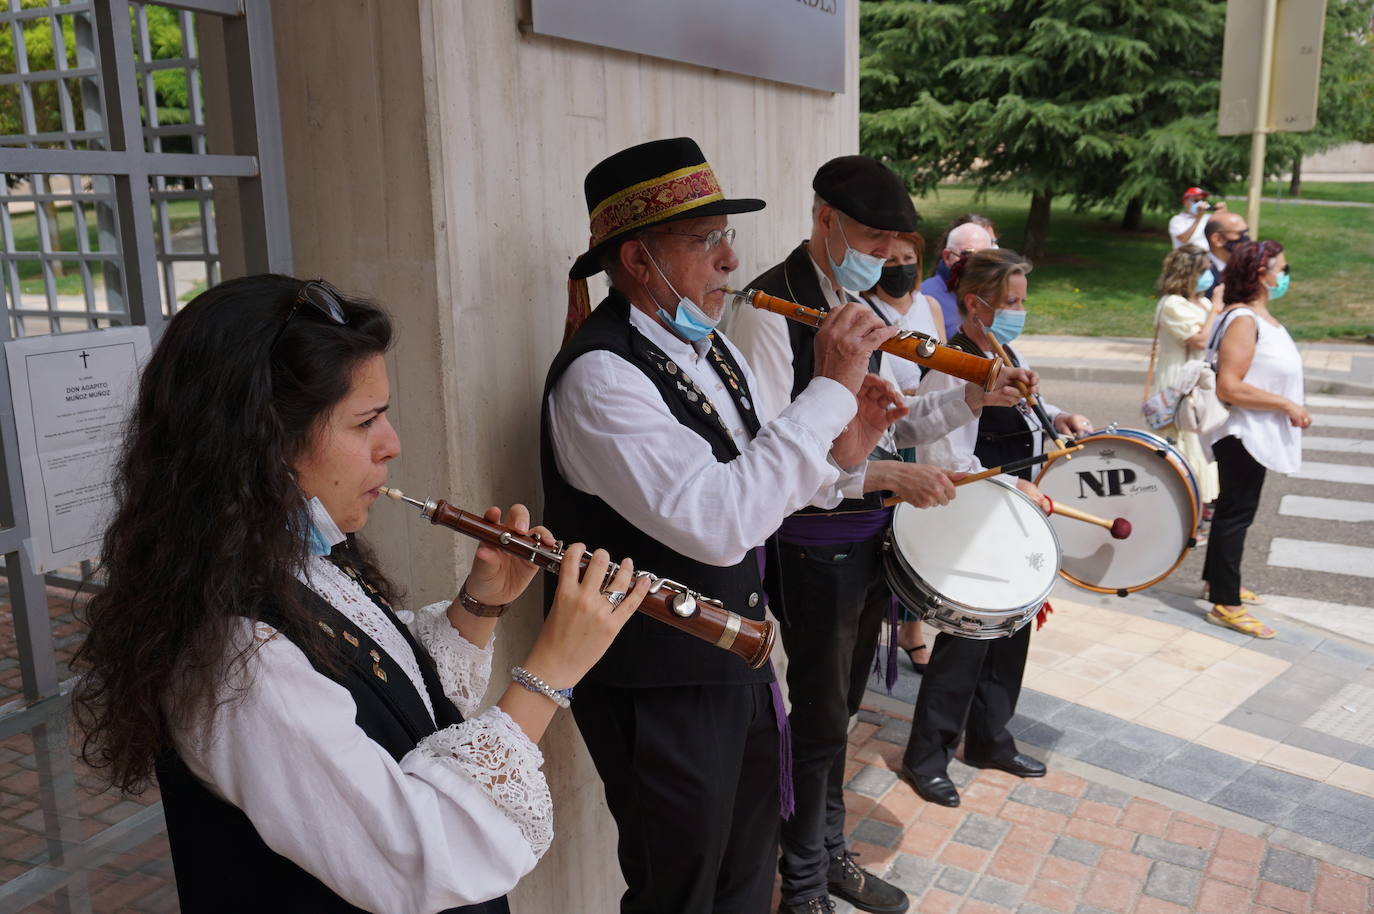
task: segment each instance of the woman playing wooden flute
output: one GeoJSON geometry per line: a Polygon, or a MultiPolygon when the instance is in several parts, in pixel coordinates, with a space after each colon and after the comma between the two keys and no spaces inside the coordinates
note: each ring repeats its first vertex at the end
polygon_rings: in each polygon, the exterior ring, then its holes
{"type": "MultiPolygon", "coordinates": [[[[266,275],[228,281],[203,293],[173,317],[144,372],[115,483],[117,507],[101,553],[108,584],[89,603],[90,632],[77,658],[86,673],[74,697],[87,760],[106,769],[113,786],[132,792],[159,782],[183,911],[507,912],[504,894],[540,859],[552,840],[551,801],[536,743],[571,688],[603,653],[645,595],[646,581],[631,586],[628,560],[603,594],[607,553],[596,551],[583,578],[561,575],[549,619],[497,705],[477,713],[488,682],[496,621],[537,572],[511,553],[481,546],[457,598],[409,612],[392,607],[394,589],[353,535],[362,528],[400,446],[386,414],[391,402],[384,358],[392,333],[388,317],[374,305],[340,294],[326,283],[266,275]]],[[[518,504],[505,512],[488,508],[486,519],[527,532],[529,513],[518,504]]],[[[564,568],[577,568],[584,547],[573,545],[564,568]]]]}

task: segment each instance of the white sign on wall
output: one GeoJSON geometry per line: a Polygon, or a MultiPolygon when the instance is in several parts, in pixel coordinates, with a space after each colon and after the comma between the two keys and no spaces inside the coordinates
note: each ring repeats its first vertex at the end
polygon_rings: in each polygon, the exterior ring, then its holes
{"type": "Polygon", "coordinates": [[[30,524],[29,555],[35,571],[41,573],[97,556],[113,503],[111,486],[114,464],[124,437],[128,411],[136,391],[139,371],[151,348],[147,327],[138,326],[17,339],[4,343],[13,401],[25,495],[30,524]]]}
{"type": "Polygon", "coordinates": [[[845,0],[600,0],[532,0],[533,32],[839,93],[845,90],[845,0]]]}

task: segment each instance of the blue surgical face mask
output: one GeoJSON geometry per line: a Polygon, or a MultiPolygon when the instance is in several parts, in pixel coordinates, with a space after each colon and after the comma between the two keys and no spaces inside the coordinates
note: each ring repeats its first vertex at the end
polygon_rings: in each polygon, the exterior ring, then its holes
{"type": "Polygon", "coordinates": [[[1288,273],[1284,272],[1279,277],[1277,284],[1272,287],[1267,287],[1270,301],[1281,298],[1288,290],[1290,283],[1290,277],[1288,273]]]}
{"type": "Polygon", "coordinates": [[[1215,285],[1215,278],[1210,270],[1205,270],[1199,276],[1196,283],[1196,291],[1199,293],[1206,293],[1215,285]]]}
{"type": "Polygon", "coordinates": [[[655,268],[673,293],[679,297],[675,315],[670,315],[660,306],[656,313],[680,338],[689,343],[703,340],[711,334],[719,322],[719,318],[712,318],[687,297],[680,295],[645,247],[646,254],[655,268]]]}
{"type": "MultiPolygon", "coordinates": [[[[1005,345],[1016,339],[1021,333],[1025,323],[1026,313],[1023,309],[995,309],[993,323],[986,329],[998,342],[1005,345]]],[[[980,296],[978,300],[991,307],[980,296]]]]}
{"type": "MultiPolygon", "coordinates": [[[[864,291],[874,287],[881,276],[885,259],[857,251],[849,245],[846,236],[845,241],[846,252],[841,262],[837,265],[830,254],[828,237],[826,241],[826,256],[836,281],[843,289],[854,291],[864,291]]],[[[839,227],[844,238],[843,216],[836,211],[839,227]]]]}
{"type": "Polygon", "coordinates": [[[333,547],[347,538],[330,515],[318,497],[312,497],[306,503],[306,510],[308,526],[307,535],[309,553],[314,556],[328,556],[331,552],[333,547]]]}

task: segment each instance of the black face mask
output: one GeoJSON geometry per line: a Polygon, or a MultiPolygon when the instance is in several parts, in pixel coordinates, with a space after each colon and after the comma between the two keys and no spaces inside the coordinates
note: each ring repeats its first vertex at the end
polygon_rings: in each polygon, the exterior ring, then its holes
{"type": "Polygon", "coordinates": [[[1247,230],[1241,232],[1240,236],[1236,239],[1232,240],[1227,240],[1224,244],[1224,248],[1229,252],[1233,252],[1237,245],[1248,242],[1251,240],[1247,230]]]}
{"type": "Polygon", "coordinates": [[[917,263],[883,267],[878,285],[885,293],[894,298],[902,298],[913,290],[918,274],[918,268],[917,263]]]}

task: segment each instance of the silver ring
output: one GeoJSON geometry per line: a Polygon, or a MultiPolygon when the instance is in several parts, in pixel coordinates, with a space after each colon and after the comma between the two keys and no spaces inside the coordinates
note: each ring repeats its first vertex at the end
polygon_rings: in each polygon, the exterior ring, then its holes
{"type": "Polygon", "coordinates": [[[612,591],[604,594],[605,597],[614,610],[627,596],[626,592],[616,591],[612,591]]]}

